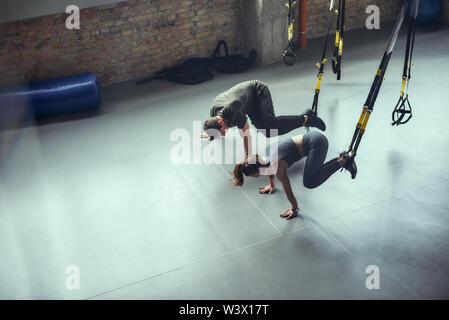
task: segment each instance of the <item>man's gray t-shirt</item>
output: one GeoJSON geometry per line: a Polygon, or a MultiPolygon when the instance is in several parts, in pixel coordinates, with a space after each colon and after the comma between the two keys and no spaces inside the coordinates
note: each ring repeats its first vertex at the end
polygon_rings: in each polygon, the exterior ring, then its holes
{"type": "Polygon", "coordinates": [[[215,98],[210,113],[210,117],[220,116],[227,120],[228,127],[232,127],[236,126],[241,129],[243,128],[247,121],[247,114],[254,114],[257,103],[257,93],[259,88],[260,88],[266,85],[262,82],[257,80],[253,80],[249,81],[243,82],[222,93],[215,98]]]}

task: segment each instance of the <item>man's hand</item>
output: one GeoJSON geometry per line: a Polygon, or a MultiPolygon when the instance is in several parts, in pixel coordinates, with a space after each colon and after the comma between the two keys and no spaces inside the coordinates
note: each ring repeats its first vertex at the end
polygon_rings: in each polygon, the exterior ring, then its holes
{"type": "Polygon", "coordinates": [[[280,215],[283,218],[287,218],[285,219],[289,220],[293,218],[298,216],[299,210],[299,209],[294,210],[290,208],[285,211],[280,215]]]}
{"type": "Polygon", "coordinates": [[[266,186],[264,187],[260,187],[259,189],[259,193],[262,194],[272,194],[274,192],[275,188],[271,186],[266,186]]]}

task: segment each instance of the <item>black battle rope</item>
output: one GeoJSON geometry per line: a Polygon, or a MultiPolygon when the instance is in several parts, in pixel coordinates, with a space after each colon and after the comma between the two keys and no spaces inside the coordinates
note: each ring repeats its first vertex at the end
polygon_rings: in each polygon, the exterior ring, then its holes
{"type": "Polygon", "coordinates": [[[401,90],[399,99],[392,113],[392,124],[397,126],[402,124],[406,124],[412,117],[412,109],[409,100],[408,90],[411,77],[411,72],[416,30],[416,22],[418,14],[419,0],[415,0],[414,3],[410,3],[411,7],[410,10],[410,14],[408,18],[409,25],[408,28],[406,50],[405,56],[401,90]]]}
{"type": "Polygon", "coordinates": [[[393,51],[407,12],[408,5],[410,0],[405,0],[398,16],[392,33],[387,47],[372,85],[363,109],[362,113],[358,122],[350,145],[348,151],[353,151],[355,157],[360,142],[364,134],[370,115],[372,111],[384,78],[385,73],[393,51]]]}
{"type": "Polygon", "coordinates": [[[332,65],[333,71],[337,76],[337,80],[341,80],[341,67],[343,50],[344,38],[345,18],[346,4],[346,0],[339,0],[339,8],[335,11],[338,15],[336,32],[334,52],[333,51],[332,65]]]}
{"type": "Polygon", "coordinates": [[[294,6],[296,5],[296,1],[294,0],[289,0],[289,1],[286,5],[289,10],[288,17],[288,45],[284,51],[283,54],[283,61],[284,61],[286,65],[291,66],[295,64],[296,60],[296,51],[293,44],[294,21],[294,6]]]}

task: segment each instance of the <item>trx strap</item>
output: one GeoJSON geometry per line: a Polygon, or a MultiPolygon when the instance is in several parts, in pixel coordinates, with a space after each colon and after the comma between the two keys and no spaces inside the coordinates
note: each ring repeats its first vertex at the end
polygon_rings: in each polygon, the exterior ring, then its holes
{"type": "Polygon", "coordinates": [[[339,8],[335,11],[338,15],[336,32],[334,52],[333,51],[332,65],[333,71],[337,76],[337,80],[341,80],[341,67],[343,50],[344,36],[345,20],[346,0],[339,0],[339,8]]]}
{"type": "Polygon", "coordinates": [[[372,85],[358,122],[348,151],[353,151],[355,157],[360,143],[360,142],[364,134],[370,116],[374,106],[385,75],[386,70],[388,65],[406,15],[408,5],[410,0],[405,0],[398,16],[392,33],[387,47],[372,85]]]}
{"type": "Polygon", "coordinates": [[[418,14],[419,0],[415,0],[413,5],[411,2],[410,15],[408,18],[409,22],[407,37],[406,51],[405,56],[401,90],[399,99],[392,113],[392,126],[396,125],[405,124],[412,118],[412,109],[409,100],[408,90],[411,77],[411,73],[413,53],[414,45],[415,41],[416,27],[416,22],[418,14]]]}
{"type": "Polygon", "coordinates": [[[286,5],[289,10],[288,17],[288,45],[284,51],[283,56],[283,61],[284,61],[286,65],[291,66],[295,64],[296,60],[296,51],[293,44],[294,21],[294,6],[296,5],[296,1],[294,0],[289,0],[289,1],[286,5]]]}
{"type": "Polygon", "coordinates": [[[327,34],[323,51],[322,55],[321,60],[317,65],[318,66],[319,70],[317,78],[317,86],[316,86],[314,98],[312,108],[311,108],[313,112],[317,113],[318,111],[318,102],[320,91],[322,78],[324,73],[324,68],[325,64],[327,61],[326,56],[329,40],[330,31],[331,23],[331,13],[333,8],[334,2],[334,0],[330,0],[330,7],[328,17],[328,23],[327,34]]]}

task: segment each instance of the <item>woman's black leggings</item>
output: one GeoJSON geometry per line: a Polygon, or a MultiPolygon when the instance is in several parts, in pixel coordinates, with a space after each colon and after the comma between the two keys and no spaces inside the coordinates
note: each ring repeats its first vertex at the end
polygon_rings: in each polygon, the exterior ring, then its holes
{"type": "Polygon", "coordinates": [[[270,130],[277,129],[277,135],[283,135],[291,131],[304,125],[304,116],[300,115],[296,116],[276,116],[274,112],[273,104],[270,92],[267,86],[263,86],[258,90],[257,94],[259,102],[258,108],[252,113],[248,114],[254,126],[267,137],[271,137],[270,130]]]}
{"type": "Polygon", "coordinates": [[[328,141],[325,135],[319,132],[314,131],[303,136],[303,147],[304,153],[307,157],[304,170],[303,183],[306,188],[312,189],[317,187],[324,183],[328,178],[341,168],[337,158],[335,158],[325,163],[323,162],[325,161],[328,149],[328,141]]]}

